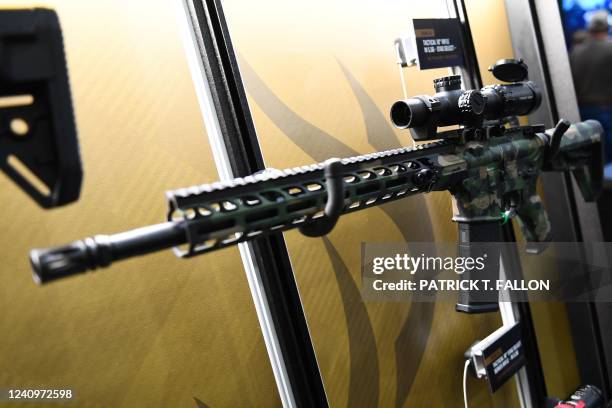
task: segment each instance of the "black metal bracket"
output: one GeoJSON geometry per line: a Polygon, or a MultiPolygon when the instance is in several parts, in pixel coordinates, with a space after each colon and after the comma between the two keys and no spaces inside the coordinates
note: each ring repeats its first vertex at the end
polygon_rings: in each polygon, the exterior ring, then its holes
{"type": "Polygon", "coordinates": [[[562,119],[561,118],[555,127],[551,137],[550,147],[548,153],[548,160],[552,162],[555,160],[558,155],[561,143],[562,138],[565,132],[569,129],[570,125],[571,125],[569,121],[562,119]]]}
{"type": "MultiPolygon", "coordinates": [[[[219,122],[223,124],[222,135],[234,176],[247,176],[265,169],[262,153],[258,141],[224,13],[221,0],[186,0],[190,7],[190,19],[195,22],[196,36],[203,55],[202,62],[207,80],[210,85],[213,102],[219,122]]],[[[252,242],[255,261],[261,273],[262,285],[268,304],[286,371],[290,389],[297,407],[328,407],[328,402],[293,271],[283,236],[269,236],[260,238],[252,242]]]]}
{"type": "Polygon", "coordinates": [[[330,159],[325,162],[324,173],[325,177],[327,196],[327,200],[323,216],[312,223],[304,225],[299,229],[302,234],[311,237],[316,237],[323,236],[331,232],[335,225],[343,209],[344,203],[344,185],[343,176],[341,172],[342,164],[339,159],[330,159]]]}

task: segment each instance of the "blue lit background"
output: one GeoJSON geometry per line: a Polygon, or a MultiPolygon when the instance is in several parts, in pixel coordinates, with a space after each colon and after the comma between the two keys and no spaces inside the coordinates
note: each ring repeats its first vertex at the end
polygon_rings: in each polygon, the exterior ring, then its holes
{"type": "Polygon", "coordinates": [[[607,9],[611,16],[608,18],[612,21],[612,0],[561,0],[562,15],[565,37],[568,48],[570,47],[573,33],[577,30],[586,30],[588,20],[591,14],[596,11],[602,9],[607,9]]]}
{"type": "MultiPolygon", "coordinates": [[[[568,49],[571,49],[572,37],[575,31],[580,30],[586,30],[588,22],[592,14],[597,11],[605,8],[609,14],[609,22],[612,27],[612,0],[560,0],[561,9],[565,38],[568,49]]],[[[612,181],[612,164],[609,157],[606,158],[608,162],[605,167],[605,178],[612,181]]],[[[605,140],[610,143],[610,132],[605,140]]]]}

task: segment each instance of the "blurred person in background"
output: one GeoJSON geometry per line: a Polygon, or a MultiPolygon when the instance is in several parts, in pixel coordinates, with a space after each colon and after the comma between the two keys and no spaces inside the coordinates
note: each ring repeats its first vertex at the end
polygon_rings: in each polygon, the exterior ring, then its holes
{"type": "Polygon", "coordinates": [[[572,40],[570,49],[572,50],[578,45],[583,43],[588,39],[589,35],[587,31],[585,30],[577,30],[573,33],[572,38],[572,40]]]}
{"type": "MultiPolygon", "coordinates": [[[[576,93],[582,119],[595,119],[601,122],[605,131],[605,159],[606,163],[612,162],[612,42],[608,34],[609,29],[608,14],[606,10],[601,10],[594,13],[588,24],[588,37],[583,41],[573,46],[570,55],[570,61],[576,93]]],[[[606,168],[606,178],[612,178],[612,165],[606,168]]]]}

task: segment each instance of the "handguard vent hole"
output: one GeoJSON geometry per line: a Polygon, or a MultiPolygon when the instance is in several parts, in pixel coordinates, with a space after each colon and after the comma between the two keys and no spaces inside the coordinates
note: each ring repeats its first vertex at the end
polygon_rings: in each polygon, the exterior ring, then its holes
{"type": "Polygon", "coordinates": [[[322,185],[318,183],[311,183],[306,186],[307,190],[311,192],[318,191],[322,189],[322,185]]]}
{"type": "Polygon", "coordinates": [[[178,209],[174,209],[170,215],[170,220],[174,222],[177,222],[182,221],[185,219],[185,215],[183,211],[182,210],[177,208],[178,209]]]}
{"type": "Polygon", "coordinates": [[[198,214],[203,217],[207,217],[211,215],[212,213],[210,210],[204,207],[199,207],[197,210],[198,214]]]}
{"type": "Polygon", "coordinates": [[[293,196],[299,196],[304,194],[304,190],[299,187],[295,186],[291,187],[289,187],[284,190],[290,195],[293,196]]]}
{"type": "Polygon", "coordinates": [[[236,210],[238,207],[236,204],[228,200],[222,202],[222,207],[224,211],[228,212],[236,210]]]}
{"type": "Polygon", "coordinates": [[[382,167],[378,167],[380,168],[375,168],[374,171],[380,176],[387,176],[392,174],[392,172],[390,169],[382,167]]]}
{"type": "Polygon", "coordinates": [[[257,197],[253,196],[249,196],[241,198],[241,201],[248,206],[254,206],[259,204],[262,202],[257,197]]]}
{"type": "Polygon", "coordinates": [[[375,174],[369,171],[361,171],[363,172],[359,172],[358,175],[362,180],[367,180],[372,179],[376,177],[375,174]]]}

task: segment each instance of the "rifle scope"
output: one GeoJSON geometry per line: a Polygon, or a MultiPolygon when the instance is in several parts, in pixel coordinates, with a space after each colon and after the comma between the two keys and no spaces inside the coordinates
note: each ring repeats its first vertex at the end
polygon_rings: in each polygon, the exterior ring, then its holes
{"type": "Polygon", "coordinates": [[[479,90],[461,90],[461,77],[456,75],[434,79],[434,86],[436,93],[432,96],[422,95],[395,102],[391,107],[390,114],[392,122],[397,128],[404,129],[409,128],[413,129],[413,138],[418,141],[435,139],[437,134],[437,127],[457,125],[476,126],[484,120],[498,120],[508,116],[518,116],[528,114],[538,108],[541,102],[541,93],[535,84],[530,81],[524,81],[507,84],[498,84],[487,86],[479,90]]]}

